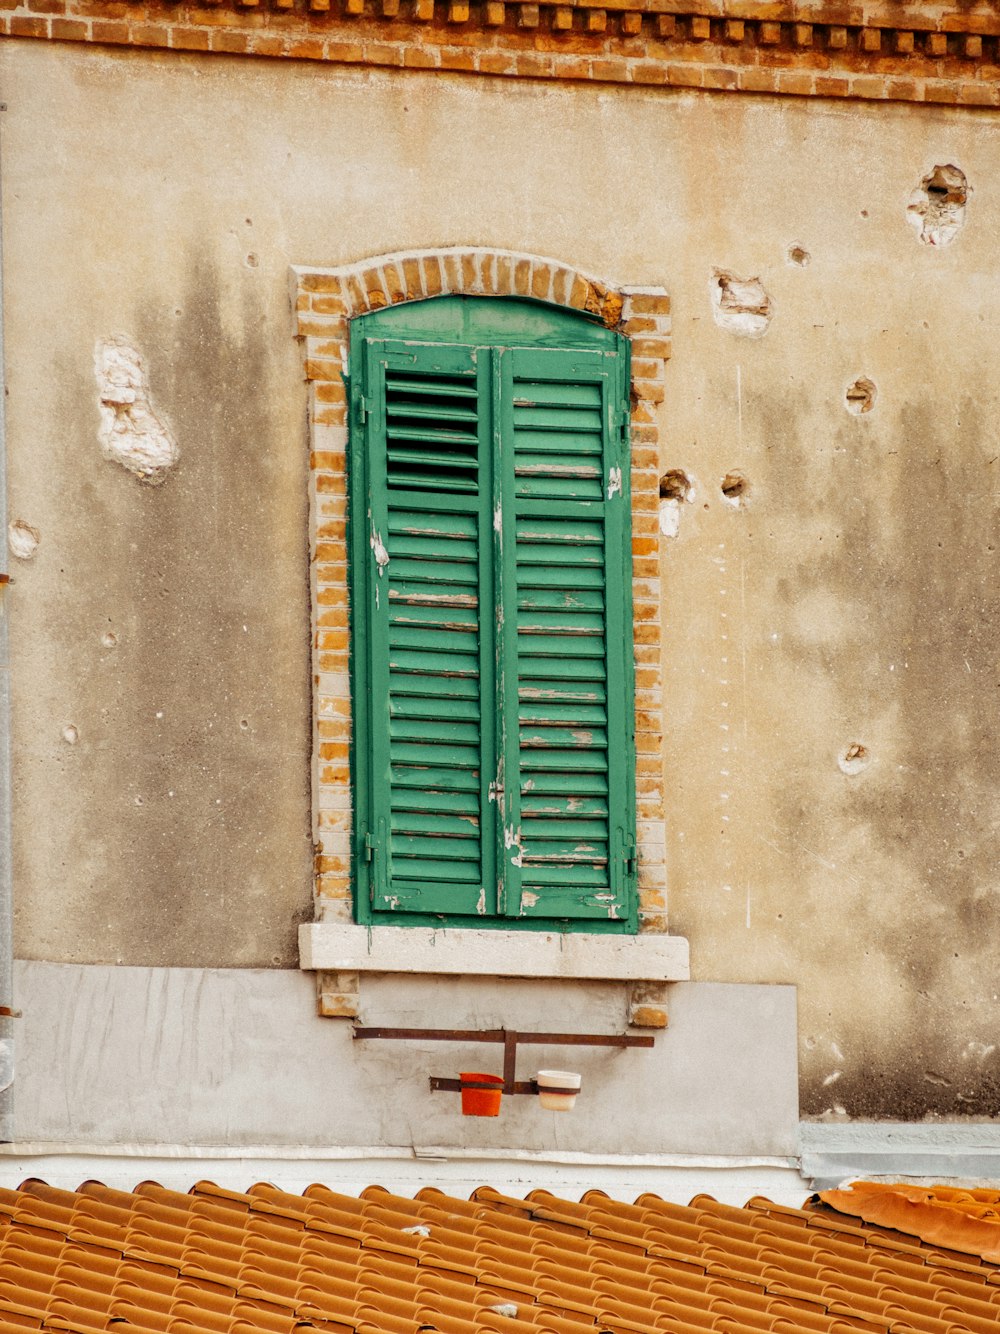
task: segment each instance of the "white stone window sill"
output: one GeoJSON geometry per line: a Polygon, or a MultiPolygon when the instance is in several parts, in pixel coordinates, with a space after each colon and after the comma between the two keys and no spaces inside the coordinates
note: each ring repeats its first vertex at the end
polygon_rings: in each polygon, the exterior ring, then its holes
{"type": "Polygon", "coordinates": [[[442,974],[579,979],[584,980],[664,982],[690,979],[688,942],[684,937],[658,934],[627,935],[529,932],[499,930],[407,928],[319,922],[299,927],[300,969],[322,971],[442,974]]]}

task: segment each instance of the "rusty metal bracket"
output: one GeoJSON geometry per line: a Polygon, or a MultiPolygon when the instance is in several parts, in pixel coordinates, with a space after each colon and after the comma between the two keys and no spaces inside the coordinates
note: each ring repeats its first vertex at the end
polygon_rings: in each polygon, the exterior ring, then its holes
{"type": "MultiPolygon", "coordinates": [[[[538,1094],[537,1081],[516,1081],[516,1054],[518,1045],[595,1046],[623,1048],[652,1048],[656,1042],[653,1036],[622,1034],[592,1034],[524,1032],[504,1029],[467,1030],[373,1027],[354,1026],[353,1035],[355,1040],[380,1039],[411,1041],[448,1041],[498,1043],[504,1046],[503,1089],[504,1094],[538,1094]]],[[[460,1091],[464,1085],[460,1079],[430,1076],[430,1091],[460,1091]]]]}

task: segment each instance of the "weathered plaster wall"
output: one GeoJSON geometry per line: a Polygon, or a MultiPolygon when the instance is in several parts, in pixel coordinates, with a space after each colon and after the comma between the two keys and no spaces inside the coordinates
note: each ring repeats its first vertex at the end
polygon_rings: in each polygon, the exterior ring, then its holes
{"type": "MultiPolygon", "coordinates": [[[[431,1093],[428,1076],[498,1068],[498,1047],[455,1043],[355,1041],[351,1025],[313,1014],[310,976],[283,970],[144,969],[21,962],[16,979],[26,1014],[15,1126],[17,1140],[82,1147],[92,1145],[296,1146],[303,1149],[452,1146],[469,1150],[519,1149],[628,1159],[646,1154],[789,1158],[798,1148],[794,989],[682,983],[671,988],[674,1022],[649,1051],[530,1046],[517,1049],[517,1079],[530,1080],[538,1069],[570,1064],[583,1075],[583,1088],[571,1116],[547,1111],[531,1095],[506,1097],[499,1118],[461,1117],[457,1093],[431,1093]]],[[[365,978],[363,1024],[537,1030],[541,1014],[555,1031],[620,1032],[624,1024],[624,992],[614,984],[569,987],[559,982],[375,975],[365,978]]]]}
{"type": "Polygon", "coordinates": [[[683,470],[693,483],[675,538],[665,538],[669,902],[672,928],[689,936],[697,978],[798,984],[804,1109],[865,1115],[992,1114],[1000,1110],[1000,1053],[994,1046],[998,911],[996,783],[997,429],[995,237],[1000,220],[1000,122],[989,112],[507,82],[74,49],[7,40],[1,48],[12,515],[39,529],[41,543],[11,593],[15,664],[19,953],[49,959],[195,965],[292,963],[292,922],[309,909],[307,822],[308,683],[304,560],[305,396],[286,295],[289,264],[334,264],[417,245],[487,244],[551,255],[622,283],[665,283],[674,298],[674,352],[662,414],[663,468],[683,470]],[[144,355],[152,398],[179,442],[180,460],[153,489],[100,456],[94,343],[120,331],[144,355]],[[947,249],[920,245],[904,214],[912,190],[936,164],[958,164],[972,188],[964,229],[947,249]],[[743,338],[716,324],[709,295],[715,269],[762,281],[772,305],[766,334],[743,338]],[[872,412],[850,415],[844,393],[862,375],[878,390],[872,412]],[[721,495],[722,479],[738,468],[749,484],[742,506],[721,495]],[[859,745],[871,762],[845,774],[837,758],[859,745]]]}
{"type": "MultiPolygon", "coordinates": [[[[3,144],[11,517],[23,519],[40,533],[33,559],[15,564],[10,602],[17,661],[14,680],[16,948],[22,955],[83,961],[295,965],[295,927],[311,910],[309,876],[306,471],[298,359],[280,286],[254,267],[256,190],[240,190],[191,140],[199,112],[166,107],[198,81],[196,72],[162,67],[150,83],[137,65],[33,59],[33,51],[5,49],[1,58],[7,107],[3,144]],[[179,446],[179,459],[153,487],[102,455],[95,350],[99,341],[121,334],[142,353],[152,404],[179,446]],[[33,148],[31,124],[49,127],[33,148]]],[[[232,127],[215,126],[219,158],[233,158],[232,127]]]]}

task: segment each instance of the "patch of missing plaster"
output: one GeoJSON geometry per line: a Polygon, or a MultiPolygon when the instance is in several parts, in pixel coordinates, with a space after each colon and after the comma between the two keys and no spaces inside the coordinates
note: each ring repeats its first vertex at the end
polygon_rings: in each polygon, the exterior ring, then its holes
{"type": "Polygon", "coordinates": [[[681,507],[683,503],[694,503],[694,487],[689,477],[682,470],[674,469],[665,473],[659,480],[659,530],[663,536],[673,538],[678,535],[680,523],[681,507]]]}
{"type": "Polygon", "coordinates": [[[985,1044],[971,1039],[966,1045],[966,1047],[961,1054],[963,1059],[968,1059],[970,1056],[981,1062],[993,1054],[996,1050],[996,1044],[985,1044]]]}
{"type": "Polygon", "coordinates": [[[715,269],[710,286],[710,293],[713,313],[716,323],[721,327],[742,337],[761,337],[766,331],[773,315],[773,305],[759,278],[742,279],[729,272],[715,269]]]}
{"type": "Polygon", "coordinates": [[[145,370],[138,350],[121,335],[98,342],[95,352],[95,369],[99,398],[100,421],[98,437],[105,458],[118,463],[146,483],[155,484],[162,482],[171,468],[178,462],[180,451],[166,424],[151,402],[145,370]]]}
{"type": "Polygon", "coordinates": [[[867,747],[860,743],[854,742],[845,747],[838,756],[838,766],[845,775],[852,776],[859,774],[870,765],[872,757],[867,747]]]}
{"type": "Polygon", "coordinates": [[[36,552],[40,539],[40,531],[22,519],[14,519],[8,525],[8,544],[11,554],[17,559],[25,561],[32,559],[36,552]]]}
{"type": "Polygon", "coordinates": [[[939,247],[951,244],[964,224],[968,192],[967,179],[962,171],[952,164],[935,166],[911,195],[907,208],[907,219],[917,231],[919,240],[924,244],[939,247]]]}

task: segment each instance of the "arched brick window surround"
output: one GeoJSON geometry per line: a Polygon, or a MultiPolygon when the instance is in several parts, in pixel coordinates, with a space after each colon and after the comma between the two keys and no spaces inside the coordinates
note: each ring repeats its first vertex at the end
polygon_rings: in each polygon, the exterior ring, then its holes
{"type": "Polygon", "coordinates": [[[313,774],[316,912],[318,921],[351,921],[352,821],[349,755],[351,723],[346,517],[347,398],[343,379],[352,318],[387,306],[449,294],[528,298],[590,313],[631,339],[633,375],[631,429],[633,582],[636,680],[637,815],[641,930],[665,932],[664,771],[662,751],[661,602],[658,531],[659,440],[656,407],[663,400],[665,364],[670,352],[669,295],[660,287],[617,286],[552,259],[491,248],[447,248],[384,255],[339,268],[293,268],[297,336],[304,342],[306,379],[309,385],[314,705],[313,774]]]}

